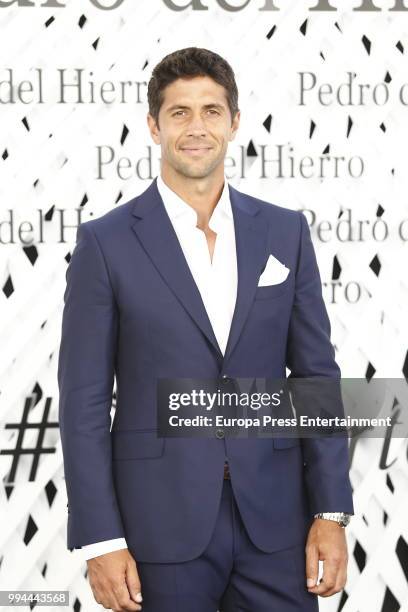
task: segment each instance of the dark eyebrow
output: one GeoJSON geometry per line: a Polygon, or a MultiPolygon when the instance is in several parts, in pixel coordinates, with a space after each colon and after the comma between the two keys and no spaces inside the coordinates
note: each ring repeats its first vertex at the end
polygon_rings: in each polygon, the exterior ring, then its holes
{"type": "MultiPolygon", "coordinates": [[[[204,109],[215,108],[219,110],[225,110],[225,109],[224,105],[217,103],[209,103],[209,104],[202,105],[204,109]]],[[[176,104],[169,107],[166,112],[170,112],[174,110],[187,109],[187,111],[190,107],[180,104],[176,104]]]]}

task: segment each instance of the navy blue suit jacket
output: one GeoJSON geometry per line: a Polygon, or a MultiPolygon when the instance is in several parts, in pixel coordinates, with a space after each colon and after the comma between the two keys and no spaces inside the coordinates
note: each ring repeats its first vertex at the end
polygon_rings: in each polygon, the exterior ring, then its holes
{"type": "Polygon", "coordinates": [[[79,224],[76,245],[67,269],[58,371],[60,426],[68,500],[68,549],[123,536],[136,560],[152,562],[179,562],[195,558],[206,548],[214,527],[222,488],[224,459],[228,456],[234,493],[250,538],[259,549],[270,552],[304,542],[314,513],[322,511],[353,512],[347,438],[169,438],[157,438],[156,383],[158,378],[268,377],[285,379],[287,366],[294,377],[341,377],[330,339],[330,324],[322,296],[321,281],[305,215],[255,198],[229,186],[235,227],[238,271],[237,301],[225,355],[220,350],[203,303],[154,180],[142,194],[96,219],[79,224]],[[285,282],[276,285],[256,286],[270,252],[291,270],[285,282]],[[112,427],[110,416],[115,375],[117,395],[116,412],[112,427]]]}

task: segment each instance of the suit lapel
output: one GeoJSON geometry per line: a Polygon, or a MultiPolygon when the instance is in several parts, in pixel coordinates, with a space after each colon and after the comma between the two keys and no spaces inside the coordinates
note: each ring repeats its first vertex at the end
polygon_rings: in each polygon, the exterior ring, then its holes
{"type": "Polygon", "coordinates": [[[164,280],[215,349],[222,359],[222,353],[217,341],[198,288],[195,282],[171,222],[168,216],[156,184],[156,177],[147,190],[137,198],[133,210],[133,215],[139,219],[131,225],[143,247],[164,280]]]}
{"type": "Polygon", "coordinates": [[[224,358],[224,365],[230,357],[241,333],[254,298],[260,273],[265,261],[267,246],[267,235],[268,229],[263,216],[259,213],[260,207],[249,197],[230,186],[230,197],[234,220],[236,247],[238,277],[237,298],[224,358]]]}
{"type": "Polygon", "coordinates": [[[131,226],[141,244],[166,283],[215,349],[220,359],[226,362],[238,340],[250,308],[258,282],[259,275],[265,260],[267,228],[259,213],[259,205],[229,185],[229,190],[234,220],[236,242],[238,277],[237,298],[226,350],[223,357],[212,327],[200,293],[192,275],[171,222],[168,216],[157,187],[156,177],[147,189],[136,199],[132,212],[136,220],[131,226]]]}

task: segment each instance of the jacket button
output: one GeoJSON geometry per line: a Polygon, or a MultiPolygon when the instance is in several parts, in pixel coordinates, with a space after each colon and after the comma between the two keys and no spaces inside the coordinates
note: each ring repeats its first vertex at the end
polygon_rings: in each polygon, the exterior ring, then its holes
{"type": "Polygon", "coordinates": [[[223,430],[221,429],[217,429],[215,433],[216,437],[219,439],[220,439],[224,438],[225,434],[223,430]]]}
{"type": "Polygon", "coordinates": [[[223,374],[222,377],[222,382],[225,384],[229,383],[231,379],[225,374],[223,374]]]}

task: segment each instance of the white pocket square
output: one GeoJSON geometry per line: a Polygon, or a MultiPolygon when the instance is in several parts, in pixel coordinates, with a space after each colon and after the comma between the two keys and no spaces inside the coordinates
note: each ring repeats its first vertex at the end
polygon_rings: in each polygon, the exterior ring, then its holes
{"type": "Polygon", "coordinates": [[[285,281],[290,271],[290,269],[280,262],[277,258],[270,254],[265,268],[259,278],[258,286],[265,286],[277,284],[281,283],[285,281]]]}

